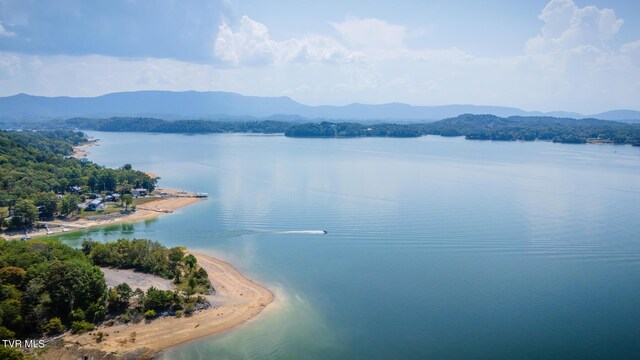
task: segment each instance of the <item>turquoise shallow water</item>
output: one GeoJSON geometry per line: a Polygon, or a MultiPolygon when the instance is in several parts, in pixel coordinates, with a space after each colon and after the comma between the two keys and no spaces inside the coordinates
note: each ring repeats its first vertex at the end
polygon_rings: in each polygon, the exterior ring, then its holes
{"type": "Polygon", "coordinates": [[[194,341],[164,352],[163,359],[289,359],[558,358],[638,358],[640,352],[640,148],[605,145],[566,145],[541,142],[479,142],[429,136],[415,139],[292,139],[281,136],[90,133],[102,140],[88,152],[90,160],[113,167],[129,163],[162,176],[161,186],[210,193],[210,199],[153,221],[129,225],[119,225],[62,236],[63,241],[76,246],[85,237],[103,240],[138,237],[151,238],[169,246],[182,245],[219,256],[276,292],[277,302],[255,320],[229,332],[194,341]],[[328,230],[327,236],[296,231],[328,230]]]}

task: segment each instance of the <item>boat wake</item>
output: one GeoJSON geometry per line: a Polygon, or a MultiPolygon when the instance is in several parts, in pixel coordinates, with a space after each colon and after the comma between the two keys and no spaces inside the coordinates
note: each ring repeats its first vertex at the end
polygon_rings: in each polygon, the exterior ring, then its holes
{"type": "Polygon", "coordinates": [[[318,235],[322,235],[327,233],[326,231],[322,230],[293,230],[289,231],[280,231],[275,233],[278,234],[301,234],[318,235]]]}

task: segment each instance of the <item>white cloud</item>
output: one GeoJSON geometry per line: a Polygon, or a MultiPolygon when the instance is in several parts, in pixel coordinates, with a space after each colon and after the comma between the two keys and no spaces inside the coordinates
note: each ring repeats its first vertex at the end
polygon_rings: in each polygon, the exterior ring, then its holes
{"type": "Polygon", "coordinates": [[[612,9],[599,9],[594,6],[587,6],[583,8],[578,8],[572,0],[551,0],[540,13],[539,19],[545,22],[540,34],[528,40],[525,46],[527,53],[540,53],[552,51],[573,49],[582,46],[590,46],[602,49],[606,49],[606,41],[618,33],[624,21],[616,16],[612,9]]]}
{"type": "Polygon", "coordinates": [[[621,53],[624,54],[630,54],[628,55],[635,54],[636,56],[640,56],[640,40],[638,40],[633,42],[624,44],[621,48],[621,53]]]}
{"type": "Polygon", "coordinates": [[[332,23],[332,25],[338,32],[343,39],[352,47],[356,49],[381,49],[394,50],[404,48],[404,41],[407,31],[406,27],[403,26],[390,24],[382,20],[371,18],[364,19],[354,18],[347,18],[344,22],[338,23],[332,23]]]}
{"type": "Polygon", "coordinates": [[[0,79],[10,79],[16,76],[20,73],[21,67],[21,61],[19,57],[13,54],[7,53],[0,53],[0,79]]]}
{"type": "Polygon", "coordinates": [[[47,95],[91,96],[116,91],[152,89],[165,90],[219,90],[259,96],[288,96],[310,105],[329,104],[402,102],[421,105],[464,103],[511,106],[540,111],[563,110],[593,113],[618,108],[636,108],[640,92],[640,40],[627,43],[616,50],[609,45],[623,23],[612,10],[577,6],[571,1],[552,0],[541,12],[542,25],[538,34],[527,42],[527,50],[516,56],[480,57],[460,49],[416,48],[405,46],[415,29],[375,19],[348,18],[343,22],[331,24],[336,31],[333,35],[296,37],[280,40],[271,38],[268,27],[245,16],[241,18],[237,28],[224,23],[218,30],[214,48],[216,58],[237,66],[224,66],[163,59],[123,59],[101,56],[37,56],[0,52],[0,96],[22,92],[47,95]]]}
{"type": "Polygon", "coordinates": [[[16,35],[14,32],[9,32],[11,31],[6,30],[2,23],[0,21],[0,37],[12,37],[16,35]]]}
{"type": "Polygon", "coordinates": [[[313,36],[289,39],[282,41],[277,41],[270,38],[267,27],[263,24],[255,21],[245,15],[241,18],[239,31],[234,32],[226,22],[221,25],[215,41],[214,50],[215,55],[220,59],[237,65],[244,64],[248,65],[283,64],[291,62],[348,62],[358,59],[360,54],[348,51],[345,47],[335,40],[327,37],[313,36]]]}

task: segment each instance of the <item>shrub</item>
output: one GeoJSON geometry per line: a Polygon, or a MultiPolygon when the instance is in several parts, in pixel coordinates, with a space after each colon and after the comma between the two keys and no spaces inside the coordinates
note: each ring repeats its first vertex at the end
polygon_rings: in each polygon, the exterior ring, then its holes
{"type": "Polygon", "coordinates": [[[70,313],[70,319],[75,322],[77,322],[84,321],[86,318],[85,312],[80,308],[73,310],[70,313]]]}
{"type": "Polygon", "coordinates": [[[5,340],[10,340],[14,339],[16,333],[3,326],[0,326],[0,339],[5,340]]]}
{"type": "Polygon", "coordinates": [[[99,343],[103,341],[105,336],[105,333],[104,333],[100,331],[96,333],[96,342],[99,343]]]}
{"type": "Polygon", "coordinates": [[[74,321],[71,326],[71,329],[73,333],[78,334],[93,330],[94,329],[94,325],[85,321],[74,321]]]}
{"type": "Polygon", "coordinates": [[[184,307],[184,314],[185,314],[189,315],[193,313],[195,309],[195,305],[192,303],[186,303],[184,307]]]}
{"type": "Polygon", "coordinates": [[[55,335],[63,333],[65,330],[65,328],[62,323],[60,319],[60,318],[55,317],[50,319],[48,323],[45,325],[45,329],[44,329],[48,335],[55,335]]]}
{"type": "Polygon", "coordinates": [[[22,360],[24,359],[24,355],[19,351],[8,347],[2,346],[0,346],[0,359],[7,360],[22,360]]]}
{"type": "Polygon", "coordinates": [[[151,319],[155,317],[156,316],[156,312],[152,309],[148,309],[144,314],[145,318],[147,319],[151,319]]]}

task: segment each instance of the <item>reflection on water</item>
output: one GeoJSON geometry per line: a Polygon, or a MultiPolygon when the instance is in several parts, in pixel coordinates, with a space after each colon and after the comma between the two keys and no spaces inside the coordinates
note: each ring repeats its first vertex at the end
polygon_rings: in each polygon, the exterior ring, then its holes
{"type": "Polygon", "coordinates": [[[231,331],[180,346],[165,352],[164,359],[331,358],[634,358],[640,351],[640,306],[640,245],[637,234],[640,205],[640,149],[626,146],[565,145],[540,142],[483,142],[430,136],[416,139],[291,139],[280,136],[201,135],[98,133],[102,146],[91,148],[90,158],[104,165],[121,166],[125,163],[162,175],[161,186],[210,193],[209,199],[149,222],[113,226],[57,235],[66,242],[77,247],[85,239],[151,238],[172,247],[180,245],[216,254],[276,292],[279,303],[254,320],[231,331]],[[327,229],[327,235],[307,233],[327,229]]]}

